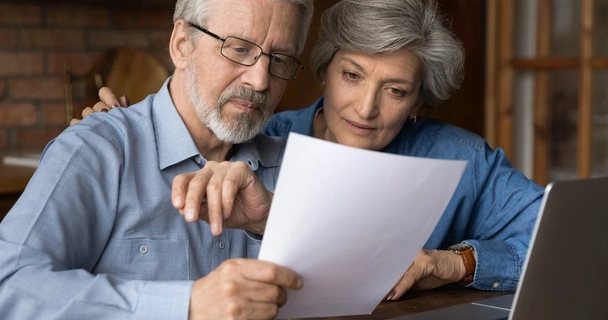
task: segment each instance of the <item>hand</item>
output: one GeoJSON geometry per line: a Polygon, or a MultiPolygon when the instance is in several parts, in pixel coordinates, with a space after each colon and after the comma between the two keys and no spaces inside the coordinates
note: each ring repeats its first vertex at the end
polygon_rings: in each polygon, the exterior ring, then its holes
{"type": "Polygon", "coordinates": [[[459,281],[465,277],[466,269],[462,257],[449,251],[431,250],[421,250],[414,260],[412,264],[388,295],[386,300],[395,300],[401,297],[407,291],[412,288],[421,289],[432,289],[447,284],[459,281]]]}
{"type": "MultiPolygon", "coordinates": [[[[94,112],[108,112],[111,108],[120,107],[126,107],[130,106],[130,102],[126,95],[123,95],[120,99],[115,96],[114,92],[110,88],[106,87],[102,87],[99,91],[99,96],[101,101],[95,104],[92,108],[90,107],[83,109],[82,114],[82,118],[83,118],[94,112]]],[[[73,118],[70,122],[70,126],[78,123],[81,119],[73,118]]]]}
{"type": "Polygon", "coordinates": [[[212,235],[220,235],[223,227],[243,229],[259,234],[263,234],[273,195],[264,186],[258,178],[244,162],[222,162],[208,161],[202,169],[194,173],[181,174],[174,178],[172,190],[172,202],[174,206],[185,218],[189,223],[201,219],[207,221],[211,227],[212,235]]]}
{"type": "Polygon", "coordinates": [[[302,286],[302,279],[292,270],[264,261],[249,259],[232,259],[226,261],[208,275],[196,281],[193,286],[190,301],[190,310],[189,319],[273,319],[277,314],[279,307],[285,304],[287,297],[285,289],[299,290],[302,286]]]}

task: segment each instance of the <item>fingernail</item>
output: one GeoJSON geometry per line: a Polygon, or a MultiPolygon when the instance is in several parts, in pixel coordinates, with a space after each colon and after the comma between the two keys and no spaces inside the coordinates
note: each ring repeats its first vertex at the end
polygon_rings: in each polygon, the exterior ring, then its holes
{"type": "MultiPolygon", "coordinates": [[[[173,200],[173,205],[176,209],[180,209],[180,213],[182,211],[184,204],[183,198],[179,196],[176,196],[173,200]]],[[[184,213],[181,214],[184,215],[184,213]]]]}
{"type": "Polygon", "coordinates": [[[194,221],[195,219],[195,214],[193,210],[187,210],[185,213],[186,220],[190,222],[194,221]]]}
{"type": "Polygon", "coordinates": [[[109,109],[105,108],[103,108],[99,111],[107,113],[108,111],[109,113],[109,109]]]}
{"type": "Polygon", "coordinates": [[[219,233],[219,225],[216,223],[212,223],[211,226],[211,231],[213,235],[219,235],[220,231],[219,233]]]}
{"type": "Polygon", "coordinates": [[[120,106],[116,104],[114,104],[110,107],[115,108],[119,108],[120,106]]]}
{"type": "Polygon", "coordinates": [[[386,300],[389,301],[391,300],[396,293],[395,290],[391,290],[391,291],[388,296],[386,300]]]}
{"type": "Polygon", "coordinates": [[[129,107],[131,105],[130,101],[126,95],[123,95],[123,97],[124,97],[127,104],[129,107]]]}

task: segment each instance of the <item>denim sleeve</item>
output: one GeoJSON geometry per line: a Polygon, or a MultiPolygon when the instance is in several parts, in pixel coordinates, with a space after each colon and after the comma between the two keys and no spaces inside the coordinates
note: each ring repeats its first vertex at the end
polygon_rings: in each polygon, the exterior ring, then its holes
{"type": "Polygon", "coordinates": [[[21,197],[0,225],[0,319],[187,319],[192,281],[156,282],[126,280],[105,274],[93,274],[92,271],[110,237],[116,216],[118,183],[120,176],[122,153],[118,142],[91,134],[86,129],[79,132],[63,133],[46,149],[38,169],[21,197]],[[87,147],[88,142],[97,147],[87,147]]]}
{"type": "Polygon", "coordinates": [[[543,195],[544,189],[513,168],[501,149],[492,150],[486,143],[481,149],[475,161],[477,191],[479,196],[468,227],[468,240],[464,241],[474,247],[477,257],[477,265],[472,286],[479,289],[488,290],[515,290],[518,283],[543,195]]]}

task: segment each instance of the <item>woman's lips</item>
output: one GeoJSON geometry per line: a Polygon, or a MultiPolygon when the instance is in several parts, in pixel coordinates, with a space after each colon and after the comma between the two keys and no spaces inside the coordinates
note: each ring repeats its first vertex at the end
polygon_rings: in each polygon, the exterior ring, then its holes
{"type": "Polygon", "coordinates": [[[372,133],[377,129],[371,126],[359,123],[353,121],[345,120],[347,126],[352,133],[359,135],[367,135],[372,133]]]}

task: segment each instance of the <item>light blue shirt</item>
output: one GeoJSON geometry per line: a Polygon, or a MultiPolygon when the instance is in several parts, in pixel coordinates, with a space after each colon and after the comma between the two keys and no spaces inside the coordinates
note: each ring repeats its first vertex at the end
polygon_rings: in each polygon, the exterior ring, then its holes
{"type": "MultiPolygon", "coordinates": [[[[193,281],[206,275],[227,259],[238,257],[257,257],[261,241],[250,238],[243,230],[228,229],[215,238],[205,222],[187,223],[172,205],[170,197],[173,178],[178,174],[199,170],[206,162],[199,152],[171,100],[168,89],[169,79],[158,93],[131,107],[114,109],[107,114],[97,113],[68,128],[46,147],[38,168],[23,194],[0,225],[0,319],[187,319],[193,281]]],[[[285,143],[284,139],[259,135],[251,142],[236,146],[232,161],[243,161],[251,167],[269,190],[273,191],[285,143]]]]}
{"type": "MultiPolygon", "coordinates": [[[[544,189],[513,168],[501,149],[492,150],[482,138],[465,130],[429,119],[418,119],[415,125],[407,122],[399,134],[383,151],[395,154],[442,159],[468,160],[468,164],[453,197],[432,234],[424,246],[425,249],[444,249],[454,244],[465,242],[474,247],[477,257],[477,265],[472,285],[478,289],[491,290],[515,290],[520,277],[534,225],[540,206],[544,189]]],[[[324,106],[322,98],[310,107],[302,110],[281,112],[274,116],[264,130],[267,135],[287,137],[290,131],[310,136],[314,135],[313,125],[316,112],[324,106]]],[[[380,231],[374,236],[382,236],[380,231]]]]}

